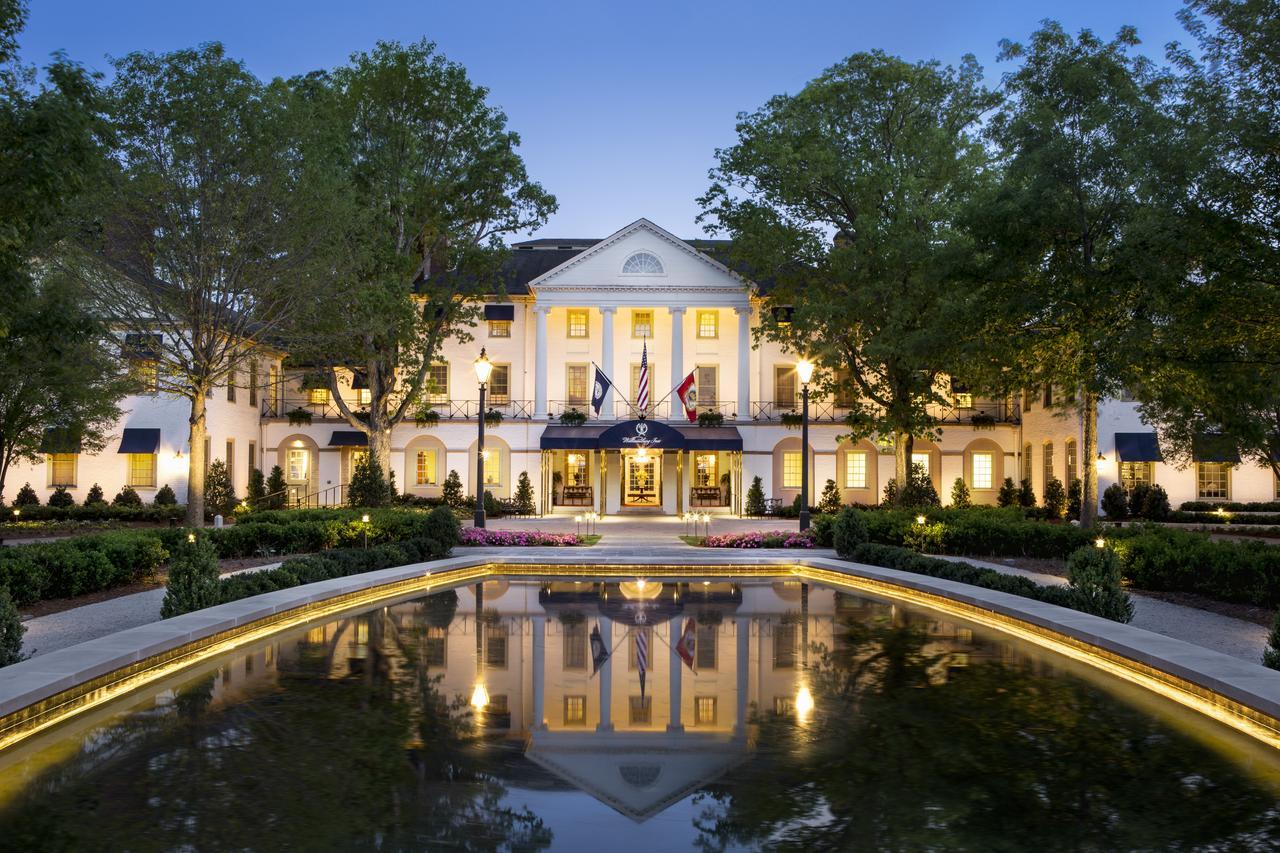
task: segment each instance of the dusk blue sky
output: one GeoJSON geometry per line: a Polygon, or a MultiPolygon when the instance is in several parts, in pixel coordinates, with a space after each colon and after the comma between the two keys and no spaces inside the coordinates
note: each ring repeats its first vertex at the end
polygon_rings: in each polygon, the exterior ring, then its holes
{"type": "Polygon", "coordinates": [[[107,58],[138,50],[164,51],[217,39],[263,78],[334,66],[380,39],[433,39],[448,57],[465,65],[473,80],[487,87],[523,139],[522,151],[532,176],[558,197],[560,208],[540,236],[601,237],[643,215],[685,238],[700,235],[695,198],[705,189],[715,147],[733,143],[735,114],[756,108],[773,94],[796,91],[821,70],[853,52],[878,48],[911,60],[931,58],[954,64],[965,52],[978,56],[993,86],[1007,68],[995,62],[1000,38],[1025,39],[1043,18],[1056,18],[1072,31],[1087,27],[1109,37],[1124,23],[1136,25],[1147,53],[1161,57],[1166,41],[1187,39],[1176,19],[1179,0],[1122,3],[1097,0],[996,2],[864,2],[686,3],[390,2],[288,2],[228,0],[206,3],[34,0],[22,45],[27,60],[40,63],[57,48],[94,69],[110,72],[107,58]]]}

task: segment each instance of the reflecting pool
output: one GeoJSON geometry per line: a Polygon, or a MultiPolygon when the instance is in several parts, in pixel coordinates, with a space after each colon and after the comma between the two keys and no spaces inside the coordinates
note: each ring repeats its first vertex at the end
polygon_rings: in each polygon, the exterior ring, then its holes
{"type": "Polygon", "coordinates": [[[1001,635],[923,610],[792,581],[491,581],[373,610],[279,635],[107,708],[89,712],[0,754],[0,850],[686,850],[1259,850],[1280,847],[1280,764],[1273,750],[1148,693],[1001,635]]]}

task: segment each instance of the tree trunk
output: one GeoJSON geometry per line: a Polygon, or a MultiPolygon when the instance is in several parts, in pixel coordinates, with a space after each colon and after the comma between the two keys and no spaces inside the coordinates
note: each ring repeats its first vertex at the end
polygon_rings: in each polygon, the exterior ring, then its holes
{"type": "Polygon", "coordinates": [[[914,446],[914,437],[910,432],[902,431],[896,431],[894,435],[895,443],[895,478],[897,490],[895,503],[901,503],[910,482],[911,462],[914,446]]]}
{"type": "Polygon", "coordinates": [[[371,419],[368,436],[370,456],[381,468],[384,477],[390,483],[391,471],[390,467],[391,431],[384,423],[379,422],[376,428],[371,419]]]}
{"type": "Polygon", "coordinates": [[[1088,528],[1096,524],[1098,512],[1098,487],[1096,458],[1098,454],[1097,421],[1098,395],[1092,391],[1085,391],[1083,399],[1083,457],[1081,464],[1082,479],[1080,521],[1081,527],[1088,528]]]}
{"type": "Polygon", "coordinates": [[[205,475],[207,464],[205,449],[206,427],[206,396],[203,388],[197,388],[191,402],[189,421],[190,425],[189,439],[190,443],[186,515],[185,520],[189,527],[203,527],[204,515],[205,475]]]}

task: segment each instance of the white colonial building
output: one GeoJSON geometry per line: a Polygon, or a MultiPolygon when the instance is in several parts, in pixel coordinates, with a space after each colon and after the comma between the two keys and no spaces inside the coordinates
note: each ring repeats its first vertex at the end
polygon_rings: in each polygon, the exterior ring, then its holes
{"type": "MultiPolygon", "coordinates": [[[[494,365],[486,407],[502,414],[501,423],[486,429],[485,485],[497,498],[509,498],[522,471],[533,481],[540,512],[679,513],[690,508],[723,513],[741,513],[745,490],[757,475],[769,500],[789,505],[800,492],[802,466],[796,357],[772,343],[752,341],[762,308],[759,289],[717,261],[718,241],[683,240],[642,218],[604,239],[540,239],[514,244],[504,293],[484,305],[485,319],[469,344],[450,342],[433,370],[429,402],[435,416],[398,425],[392,436],[392,466],[402,492],[438,497],[449,471],[458,471],[467,492],[474,495],[479,394],[473,365],[483,348],[494,365]],[[696,377],[700,411],[714,410],[724,417],[716,427],[689,423],[674,396],[666,396],[692,370],[696,377]],[[598,418],[590,409],[595,364],[615,383],[598,418]],[[634,406],[643,355],[649,368],[651,405],[641,420],[634,406]],[[589,415],[582,425],[561,422],[561,416],[572,409],[589,415]]],[[[1175,506],[1183,500],[1272,500],[1278,487],[1270,470],[1205,457],[1183,471],[1162,463],[1152,430],[1141,422],[1133,402],[1106,401],[1099,418],[1100,457],[1081,460],[1082,428],[1077,407],[1050,388],[1005,400],[981,399],[957,389],[939,411],[941,442],[917,439],[914,461],[924,466],[945,503],[957,477],[968,483],[974,503],[994,503],[1003,478],[1031,478],[1037,496],[1050,476],[1069,484],[1087,463],[1098,466],[1101,490],[1118,479],[1162,483],[1175,506]]],[[[341,418],[326,389],[309,387],[306,370],[284,370],[281,359],[265,356],[241,367],[231,385],[215,394],[208,411],[210,458],[226,458],[239,494],[244,494],[251,468],[283,468],[292,498],[310,504],[337,503],[366,440],[341,418]]],[[[17,467],[8,482],[70,488],[79,501],[95,481],[110,495],[129,482],[147,499],[163,484],[185,493],[187,440],[186,405],[181,401],[145,395],[128,398],[116,437],[104,453],[90,456],[52,445],[43,470],[17,467]]],[[[849,400],[813,398],[810,409],[810,490],[814,503],[828,478],[836,482],[846,503],[875,504],[894,470],[893,450],[887,443],[840,441],[849,400]]],[[[368,397],[357,374],[343,384],[347,401],[357,411],[368,397]]]]}

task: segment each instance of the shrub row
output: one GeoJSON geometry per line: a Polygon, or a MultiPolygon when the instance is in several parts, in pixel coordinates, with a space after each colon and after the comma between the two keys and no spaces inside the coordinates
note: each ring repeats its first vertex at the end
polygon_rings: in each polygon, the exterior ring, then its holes
{"type": "Polygon", "coordinates": [[[54,543],[40,543],[0,549],[0,585],[8,588],[13,599],[20,607],[43,599],[68,597],[136,582],[153,576],[168,557],[168,549],[152,532],[117,531],[76,537],[54,543]]]}
{"type": "Polygon", "coordinates": [[[1113,540],[1112,544],[1119,558],[1124,577],[1137,587],[1152,590],[1191,592],[1222,600],[1248,603],[1268,607],[1280,606],[1280,547],[1258,542],[1215,542],[1203,534],[1154,526],[1135,529],[1132,535],[1113,540]]]}
{"type": "Polygon", "coordinates": [[[1094,591],[1072,585],[1062,587],[1040,585],[1023,576],[1007,574],[961,562],[955,562],[923,556],[907,549],[871,543],[864,543],[855,547],[852,552],[841,556],[854,561],[964,583],[1049,603],[1125,622],[1132,617],[1131,607],[1121,607],[1117,612],[1112,601],[1101,601],[1094,591]]]}
{"type": "Polygon", "coordinates": [[[1210,512],[1220,509],[1232,512],[1275,512],[1280,513],[1280,501],[1254,502],[1243,503],[1235,502],[1189,501],[1181,503],[1179,510],[1186,512],[1210,512]]]}
{"type": "MultiPolygon", "coordinates": [[[[185,506],[126,505],[99,503],[86,505],[57,506],[39,505],[27,505],[18,507],[21,512],[20,518],[24,521],[122,521],[162,523],[172,519],[181,520],[185,514],[185,506]]],[[[6,510],[6,515],[11,517],[11,512],[6,510]]]]}
{"type": "Polygon", "coordinates": [[[866,524],[870,542],[957,555],[1025,556],[1061,558],[1092,542],[1095,534],[1070,524],[1058,524],[1027,520],[1018,508],[973,507],[968,509],[929,509],[922,512],[884,509],[861,513],[866,524]],[[916,519],[922,513],[927,521],[922,526],[916,519]]]}
{"type": "MultiPolygon", "coordinates": [[[[1165,520],[1174,523],[1186,523],[1220,525],[1226,523],[1256,525],[1280,525],[1280,514],[1270,514],[1254,511],[1247,515],[1232,515],[1224,516],[1216,512],[1204,511],[1178,511],[1173,513],[1165,520]]],[[[1225,510],[1223,512],[1237,512],[1225,510]]]]}

